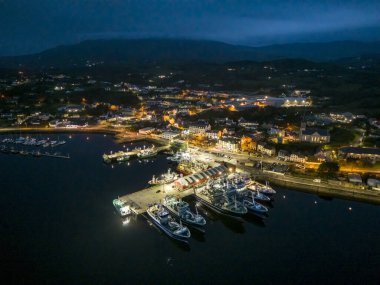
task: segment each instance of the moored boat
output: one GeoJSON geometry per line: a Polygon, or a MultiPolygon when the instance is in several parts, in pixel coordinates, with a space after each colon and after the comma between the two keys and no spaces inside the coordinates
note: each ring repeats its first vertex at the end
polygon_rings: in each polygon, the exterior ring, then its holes
{"type": "Polygon", "coordinates": [[[249,212],[256,214],[264,214],[268,212],[268,208],[259,203],[258,203],[255,201],[253,193],[252,192],[251,197],[247,196],[244,196],[242,200],[243,205],[247,208],[249,212]]]}
{"type": "Polygon", "coordinates": [[[271,202],[271,198],[268,196],[258,191],[257,187],[255,185],[252,185],[247,187],[247,189],[251,191],[254,196],[255,200],[263,202],[271,202]]]}
{"type": "Polygon", "coordinates": [[[214,188],[208,189],[205,188],[201,190],[195,191],[194,190],[194,194],[197,200],[205,206],[218,213],[226,216],[235,217],[241,217],[247,213],[247,208],[240,202],[236,200],[236,195],[234,198],[228,197],[222,188],[218,189],[212,189],[214,188]]]}
{"type": "Polygon", "coordinates": [[[147,158],[152,157],[157,155],[157,149],[156,151],[154,147],[150,148],[149,148],[141,150],[137,153],[137,157],[142,158],[147,158]]]}
{"type": "Polygon", "coordinates": [[[119,199],[114,199],[113,202],[113,204],[115,208],[121,217],[127,216],[128,215],[132,213],[131,209],[129,205],[123,201],[119,199]]]}
{"type": "Polygon", "coordinates": [[[163,202],[163,206],[174,216],[180,219],[183,223],[201,231],[204,232],[204,226],[206,225],[206,221],[204,217],[198,213],[196,208],[196,213],[192,212],[188,203],[173,196],[166,196],[163,202]]]}
{"type": "Polygon", "coordinates": [[[276,194],[276,192],[269,184],[267,180],[265,184],[258,183],[260,182],[254,181],[256,182],[252,183],[252,186],[255,186],[257,191],[258,191],[266,195],[270,196],[276,194]]]}
{"type": "Polygon", "coordinates": [[[187,242],[191,235],[189,229],[181,223],[176,222],[169,214],[167,210],[159,204],[154,204],[156,205],[150,206],[147,210],[147,214],[150,220],[161,230],[170,237],[180,241],[187,242]]]}
{"type": "Polygon", "coordinates": [[[154,185],[159,185],[173,182],[174,181],[179,178],[179,175],[176,173],[171,171],[171,169],[169,168],[167,173],[163,174],[162,174],[160,178],[158,178],[153,175],[152,179],[149,181],[148,182],[149,184],[154,185]]]}

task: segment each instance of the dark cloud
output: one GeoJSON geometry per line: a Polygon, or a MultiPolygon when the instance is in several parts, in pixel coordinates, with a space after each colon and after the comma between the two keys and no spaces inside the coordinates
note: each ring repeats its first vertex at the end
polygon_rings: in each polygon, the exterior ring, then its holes
{"type": "Polygon", "coordinates": [[[207,0],[80,0],[0,0],[0,54],[15,54],[33,52],[57,45],[76,42],[90,38],[129,37],[165,37],[202,38],[232,42],[258,45],[272,43],[302,41],[325,41],[351,39],[356,40],[376,40],[380,38],[380,1],[352,1],[348,0],[312,1],[308,0],[298,1],[222,0],[218,1],[207,0]]]}

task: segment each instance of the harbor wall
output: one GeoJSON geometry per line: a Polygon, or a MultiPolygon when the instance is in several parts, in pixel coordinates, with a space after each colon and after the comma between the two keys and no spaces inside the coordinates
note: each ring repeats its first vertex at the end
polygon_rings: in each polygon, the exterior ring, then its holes
{"type": "Polygon", "coordinates": [[[304,192],[316,194],[320,196],[334,197],[358,201],[380,205],[380,191],[368,189],[362,189],[365,187],[347,187],[338,185],[334,185],[324,182],[314,182],[310,179],[306,179],[290,177],[286,176],[277,176],[265,174],[260,177],[262,180],[266,180],[275,185],[281,186],[304,192]]]}

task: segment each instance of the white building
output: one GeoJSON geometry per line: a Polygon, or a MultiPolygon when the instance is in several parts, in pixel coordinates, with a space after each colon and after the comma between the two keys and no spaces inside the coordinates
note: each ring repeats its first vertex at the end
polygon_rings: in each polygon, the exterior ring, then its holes
{"type": "Polygon", "coordinates": [[[160,137],[164,139],[171,140],[175,138],[179,137],[180,134],[178,132],[174,132],[168,131],[166,132],[164,132],[159,135],[160,137]]]}

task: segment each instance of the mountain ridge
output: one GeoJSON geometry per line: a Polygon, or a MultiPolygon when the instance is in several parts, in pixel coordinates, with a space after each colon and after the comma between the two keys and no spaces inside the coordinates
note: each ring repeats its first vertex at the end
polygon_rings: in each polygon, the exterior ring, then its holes
{"type": "Polygon", "coordinates": [[[247,60],[254,61],[267,61],[279,59],[302,59],[314,61],[332,61],[346,58],[359,57],[365,55],[380,55],[380,41],[372,42],[345,41],[322,43],[305,43],[279,44],[257,47],[234,45],[222,42],[207,40],[161,39],[104,39],[100,40],[88,40],[72,45],[62,45],[34,54],[29,55],[0,57],[0,67],[15,68],[21,66],[32,68],[40,68],[78,66],[91,62],[99,62],[123,64],[154,64],[162,62],[182,62],[201,61],[215,63],[222,63],[247,60]]]}

